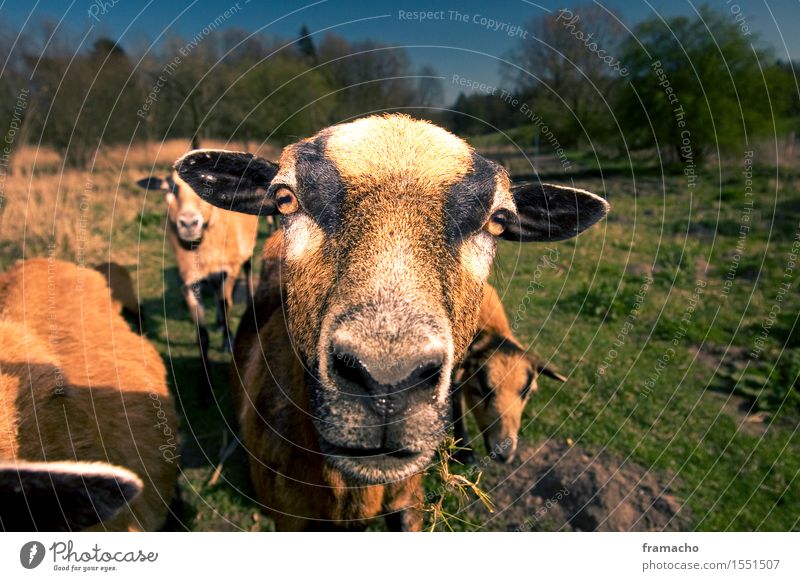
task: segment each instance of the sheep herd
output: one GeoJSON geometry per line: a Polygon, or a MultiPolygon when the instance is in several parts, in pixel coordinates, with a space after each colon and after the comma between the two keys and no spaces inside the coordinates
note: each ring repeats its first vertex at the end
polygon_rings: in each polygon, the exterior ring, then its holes
{"type": "MultiPolygon", "coordinates": [[[[535,182],[512,185],[504,169],[480,156],[465,142],[431,123],[394,114],[368,117],[329,128],[284,149],[277,163],[248,154],[217,150],[194,150],[175,162],[172,176],[142,180],[141,187],[163,190],[168,208],[167,236],[176,255],[185,300],[197,328],[201,359],[206,362],[209,346],[201,296],[204,288],[214,292],[225,350],[232,350],[231,394],[259,505],[281,530],[362,530],[372,518],[383,517],[389,530],[421,530],[422,476],[450,431],[469,446],[462,415],[472,411],[488,448],[507,442],[498,458],[512,461],[523,409],[541,374],[564,381],[558,373],[532,361],[510,329],[497,293],[487,283],[497,239],[521,242],[561,240],[575,236],[605,216],[609,204],[587,191],[535,182]],[[280,215],[281,227],[265,241],[258,283],[251,281],[250,268],[259,218],[271,220],[280,215]],[[227,327],[228,313],[239,290],[248,303],[234,337],[227,327]]],[[[20,261],[0,276],[0,525],[3,530],[160,530],[178,497],[177,419],[162,358],[146,338],[130,328],[121,312],[132,309],[129,277],[107,264],[92,270],[50,258],[20,261]]],[[[207,396],[211,385],[197,386],[207,396]]]]}

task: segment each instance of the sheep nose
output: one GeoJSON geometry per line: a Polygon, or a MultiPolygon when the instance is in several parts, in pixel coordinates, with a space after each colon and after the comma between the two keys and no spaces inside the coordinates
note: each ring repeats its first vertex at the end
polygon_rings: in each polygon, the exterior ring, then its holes
{"type": "Polygon", "coordinates": [[[505,464],[509,464],[514,461],[515,455],[515,450],[509,451],[503,451],[497,452],[496,456],[498,462],[505,464]]]}
{"type": "Polygon", "coordinates": [[[194,216],[190,217],[180,217],[178,220],[179,225],[183,228],[190,229],[195,228],[199,225],[200,221],[198,217],[194,216]]]}
{"type": "Polygon", "coordinates": [[[426,390],[434,392],[441,380],[445,354],[443,350],[433,348],[425,349],[413,355],[390,361],[378,361],[364,354],[357,354],[351,345],[346,346],[333,343],[331,349],[330,377],[343,392],[356,396],[366,396],[377,411],[385,416],[391,416],[404,410],[406,401],[411,395],[426,390]]]}
{"type": "Polygon", "coordinates": [[[492,447],[488,439],[486,440],[487,449],[496,461],[500,463],[507,464],[512,463],[516,456],[517,442],[509,438],[492,447]]]}

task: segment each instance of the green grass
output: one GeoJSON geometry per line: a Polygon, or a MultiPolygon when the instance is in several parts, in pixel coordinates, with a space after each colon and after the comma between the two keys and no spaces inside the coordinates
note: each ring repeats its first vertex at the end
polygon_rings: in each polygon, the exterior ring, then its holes
{"type": "MultiPolygon", "coordinates": [[[[728,295],[721,296],[733,260],[745,198],[738,168],[728,168],[720,181],[716,173],[704,173],[693,191],[686,190],[684,177],[623,177],[582,181],[576,185],[605,195],[614,206],[609,219],[577,239],[550,245],[500,244],[493,278],[521,341],[570,378],[564,386],[544,381],[526,413],[521,441],[531,444],[550,438],[573,441],[595,453],[604,450],[652,469],[686,506],[690,527],[699,530],[798,530],[800,526],[800,456],[798,379],[800,344],[797,327],[800,263],[791,277],[785,278],[785,261],[800,224],[800,175],[782,175],[776,201],[774,168],[756,168],[750,229],[728,295]],[[742,368],[783,281],[791,283],[751,374],[742,381],[731,368],[742,368]],[[730,401],[742,402],[766,413],[764,424],[755,429],[730,401]],[[707,281],[687,324],[681,324],[699,277],[707,281]],[[652,282],[633,321],[631,315],[646,274],[652,274],[652,282]],[[646,385],[665,353],[672,354],[650,387],[646,385]],[[707,353],[721,353],[729,352],[719,370],[707,353]],[[542,268],[541,257],[558,251],[556,262],[542,268]]],[[[145,310],[147,334],[165,358],[182,420],[184,470],[180,482],[186,509],[185,525],[192,530],[271,530],[272,524],[259,513],[248,478],[247,459],[241,448],[227,461],[216,485],[209,482],[227,433],[234,424],[227,387],[229,357],[220,353],[221,335],[212,331],[212,356],[218,403],[202,409],[194,392],[199,363],[194,329],[179,293],[179,282],[171,252],[164,241],[163,214],[156,197],[133,223],[114,224],[112,250],[126,249],[126,265],[136,268],[145,310]]]]}
{"type": "MultiPolygon", "coordinates": [[[[756,433],[739,426],[746,417],[723,405],[736,389],[691,349],[750,348],[780,283],[794,228],[800,227],[798,176],[785,177],[779,200],[788,213],[772,220],[773,193],[768,190],[767,170],[756,193],[751,228],[727,299],[719,299],[738,239],[743,197],[734,195],[742,186],[729,179],[721,203],[719,187],[708,174],[690,196],[681,178],[667,178],[665,192],[656,178],[639,180],[635,197],[628,179],[607,180],[604,191],[613,204],[612,218],[576,240],[549,246],[558,249],[557,268],[540,266],[547,247],[500,244],[493,281],[500,290],[512,321],[529,288],[536,288],[516,327],[521,340],[569,374],[570,380],[563,388],[546,381],[527,412],[523,441],[534,444],[547,438],[568,439],[594,451],[604,450],[653,469],[688,508],[692,527],[701,530],[797,530],[800,513],[800,444],[796,384],[796,367],[784,365],[797,355],[797,346],[780,353],[800,309],[795,278],[783,305],[783,316],[768,340],[760,361],[778,368],[762,389],[788,395],[785,407],[772,400],[766,428],[756,433]],[[621,348],[613,344],[628,319],[645,277],[640,272],[652,268],[653,280],[621,348]],[[707,262],[706,285],[687,324],[680,324],[707,262]],[[659,359],[672,345],[675,352],[651,389],[645,389],[645,381],[653,374],[659,359]],[[595,373],[613,347],[616,354],[601,377],[595,373]]],[[[226,483],[205,499],[239,526],[252,526],[253,505],[226,483]]],[[[171,331],[185,343],[192,329],[185,321],[169,321],[171,331]]],[[[191,483],[202,483],[211,469],[204,467],[187,470],[191,483]]],[[[249,490],[238,464],[231,479],[236,486],[249,490]]],[[[216,526],[223,518],[203,517],[198,526],[216,526]]],[[[589,182],[580,185],[601,192],[604,184],[589,182]]],[[[471,529],[469,525],[453,522],[454,528],[471,529]]],[[[196,496],[194,508],[203,513],[196,496]]]]}
{"type": "MultiPolygon", "coordinates": [[[[519,327],[521,339],[571,376],[564,388],[543,383],[528,417],[525,439],[534,442],[547,438],[571,438],[579,445],[620,455],[658,471],[691,510],[693,527],[702,530],[797,530],[800,526],[800,448],[796,335],[789,333],[800,311],[797,294],[800,272],[784,280],[785,261],[794,235],[800,232],[798,175],[784,176],[778,202],[782,215],[772,220],[774,196],[765,179],[757,185],[750,231],[727,299],[721,295],[738,239],[743,197],[732,195],[738,188],[730,181],[723,186],[725,200],[719,204],[719,188],[712,175],[705,175],[690,197],[680,178],[668,178],[664,192],[658,180],[640,180],[636,199],[631,194],[629,181],[615,180],[605,182],[614,212],[607,225],[562,245],[561,269],[543,269],[536,292],[519,327]],[[723,405],[731,392],[742,392],[694,352],[715,349],[750,352],[781,282],[786,281],[792,285],[782,304],[782,316],[767,339],[758,365],[776,371],[759,385],[769,395],[755,407],[769,412],[764,434],[740,428],[744,415],[732,414],[723,405]],[[613,344],[628,316],[644,276],[631,274],[652,268],[654,281],[622,346],[613,344]],[[680,324],[707,262],[706,285],[687,324],[680,324]],[[644,382],[655,373],[659,358],[672,347],[674,353],[650,390],[644,382]],[[601,377],[594,373],[612,348],[617,355],[601,377]]],[[[504,245],[500,251],[495,281],[505,293],[504,301],[510,313],[521,303],[537,251],[504,245]]],[[[579,184],[594,191],[602,189],[601,183],[579,184]]]]}

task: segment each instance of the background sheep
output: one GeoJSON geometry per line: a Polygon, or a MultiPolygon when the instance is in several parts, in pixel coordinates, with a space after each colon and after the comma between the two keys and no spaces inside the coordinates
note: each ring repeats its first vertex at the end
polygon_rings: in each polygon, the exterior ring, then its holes
{"type": "Polygon", "coordinates": [[[460,461],[470,462],[473,457],[469,435],[466,428],[464,414],[472,414],[484,439],[487,452],[498,461],[510,463],[516,454],[522,415],[531,395],[538,390],[537,380],[539,373],[563,382],[567,379],[543,364],[536,364],[513,335],[502,303],[495,289],[486,283],[479,319],[479,332],[468,350],[467,356],[456,375],[458,387],[454,396],[454,414],[455,436],[459,446],[465,448],[456,456],[460,461]]]}
{"type": "MultiPolygon", "coordinates": [[[[103,277],[95,271],[56,260],[38,259],[17,263],[0,277],[0,476],[2,493],[40,492],[54,496],[49,478],[54,478],[59,504],[87,503],[82,476],[97,474],[96,487],[114,490],[117,482],[124,486],[110,501],[110,505],[124,504],[119,512],[97,528],[113,530],[157,530],[163,525],[176,488],[178,451],[176,416],[166,382],[166,370],[158,353],[147,340],[133,332],[117,311],[103,277]],[[13,481],[33,483],[20,489],[13,481]]],[[[51,504],[44,503],[41,512],[30,513],[38,528],[68,526],[72,523],[87,524],[71,514],[61,519],[47,512],[51,504]]],[[[105,520],[113,511],[99,510],[95,520],[105,520]]],[[[4,517],[19,524],[19,517],[0,512],[4,517]]],[[[35,501],[28,504],[31,511],[38,511],[35,501]]],[[[108,495],[98,491],[98,502],[108,495]]]]}
{"type": "MultiPolygon", "coordinates": [[[[153,177],[140,180],[137,184],[146,189],[164,191],[168,210],[167,236],[175,254],[182,285],[182,291],[191,315],[196,323],[202,360],[206,365],[208,361],[209,336],[205,323],[205,312],[202,300],[204,293],[214,294],[217,305],[216,324],[223,329],[223,351],[230,352],[231,340],[227,314],[233,304],[234,287],[241,271],[244,271],[245,282],[243,295],[249,298],[252,287],[251,276],[251,257],[255,246],[258,226],[256,217],[223,211],[202,200],[177,174],[173,174],[165,179],[153,177]]],[[[203,385],[209,376],[207,372],[200,375],[203,385]]],[[[203,389],[202,394],[209,395],[203,389]]]]}

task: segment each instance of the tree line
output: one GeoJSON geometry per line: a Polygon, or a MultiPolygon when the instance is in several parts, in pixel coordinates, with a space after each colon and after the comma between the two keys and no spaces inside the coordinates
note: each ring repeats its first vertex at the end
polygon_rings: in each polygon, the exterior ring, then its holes
{"type": "Polygon", "coordinates": [[[55,147],[68,166],[87,167],[102,145],[191,137],[196,147],[209,138],[250,142],[268,139],[278,143],[288,143],[330,124],[368,113],[412,109],[423,115],[426,107],[442,104],[442,83],[430,67],[415,68],[405,50],[374,40],[352,42],[329,32],[316,43],[305,26],[294,40],[233,29],[215,31],[203,38],[186,39],[176,35],[166,38],[153,50],[124,47],[110,38],[96,38],[84,49],[80,40],[54,30],[52,25],[42,24],[36,32],[20,35],[0,28],[0,54],[10,55],[0,75],[0,130],[6,135],[6,122],[12,118],[15,95],[22,87],[31,94],[24,121],[24,134],[15,144],[26,141],[55,147]]]}
{"type": "Polygon", "coordinates": [[[536,112],[565,148],[593,148],[605,154],[621,156],[637,151],[660,150],[668,161],[684,161],[689,147],[696,163],[712,153],[746,149],[753,140],[763,136],[788,134],[800,130],[800,93],[795,62],[775,58],[773,51],[726,11],[702,6],[695,15],[664,18],[655,16],[629,27],[599,5],[586,5],[538,17],[528,23],[529,36],[507,55],[503,67],[504,83],[514,93],[514,101],[497,94],[460,94],[450,114],[450,126],[460,133],[473,135],[507,129],[522,147],[533,145],[541,130],[522,119],[520,102],[536,112]]]}
{"type": "Polygon", "coordinates": [[[684,159],[688,134],[693,159],[699,161],[711,152],[735,149],[764,134],[796,132],[800,118],[800,102],[794,62],[781,60],[728,12],[701,6],[695,15],[648,19],[630,27],[596,4],[553,12],[526,23],[529,33],[504,59],[500,69],[505,93],[461,93],[453,103],[445,105],[442,79],[431,66],[415,67],[405,49],[374,40],[352,41],[331,33],[317,37],[305,27],[292,39],[234,29],[217,30],[203,38],[166,37],[155,46],[122,46],[111,38],[82,39],[46,22],[19,34],[0,25],[0,55],[8,55],[0,71],[0,131],[14,143],[0,145],[9,148],[24,142],[53,146],[70,166],[87,167],[102,145],[188,136],[197,145],[210,138],[252,142],[267,139],[282,144],[313,133],[324,126],[374,112],[403,111],[429,118],[466,137],[506,130],[523,149],[539,142],[543,126],[565,148],[595,148],[620,157],[632,151],[659,149],[670,159],[684,159]],[[20,116],[19,93],[25,94],[25,107],[20,116]]]}

